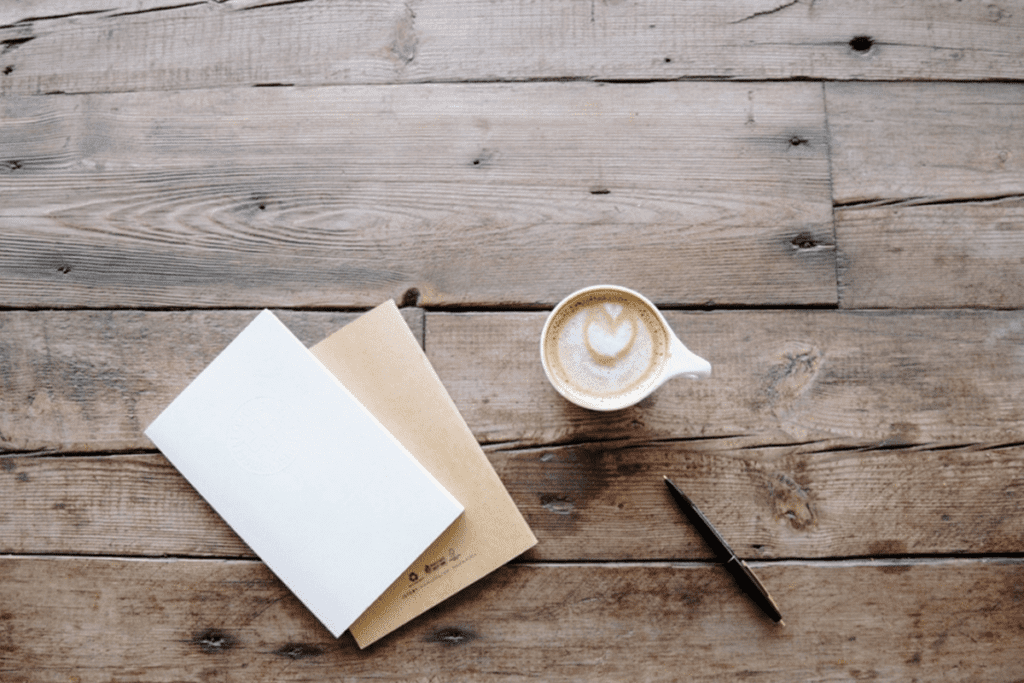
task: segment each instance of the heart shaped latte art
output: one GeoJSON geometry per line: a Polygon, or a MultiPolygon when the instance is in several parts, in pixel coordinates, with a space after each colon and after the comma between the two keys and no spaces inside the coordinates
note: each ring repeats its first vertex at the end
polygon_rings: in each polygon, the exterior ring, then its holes
{"type": "Polygon", "coordinates": [[[632,348],[637,336],[637,321],[631,317],[623,320],[621,316],[614,320],[601,306],[590,312],[585,328],[584,337],[588,351],[594,360],[603,365],[612,365],[628,354],[632,348]]]}

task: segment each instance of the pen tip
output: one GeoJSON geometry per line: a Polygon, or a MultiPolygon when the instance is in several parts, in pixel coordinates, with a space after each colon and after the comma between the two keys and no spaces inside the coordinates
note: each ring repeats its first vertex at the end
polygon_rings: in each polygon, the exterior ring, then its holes
{"type": "Polygon", "coordinates": [[[785,623],[784,620],[780,619],[777,623],[781,626],[785,627],[785,623]]]}

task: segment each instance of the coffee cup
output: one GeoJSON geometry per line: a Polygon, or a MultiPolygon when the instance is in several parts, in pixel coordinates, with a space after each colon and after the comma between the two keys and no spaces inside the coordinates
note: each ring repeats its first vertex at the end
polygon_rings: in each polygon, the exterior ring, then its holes
{"type": "Polygon", "coordinates": [[[600,411],[618,410],[636,404],[672,377],[707,378],[711,373],[710,363],[688,350],[675,334],[653,303],[635,291],[614,285],[596,285],[571,293],[556,306],[546,320],[540,339],[540,351],[543,368],[552,386],[566,399],[584,408],[600,411]]]}

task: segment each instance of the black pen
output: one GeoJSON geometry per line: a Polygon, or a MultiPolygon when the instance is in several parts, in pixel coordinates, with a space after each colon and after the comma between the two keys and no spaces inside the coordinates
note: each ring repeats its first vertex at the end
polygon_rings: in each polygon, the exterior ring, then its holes
{"type": "Polygon", "coordinates": [[[770,618],[781,625],[785,625],[778,607],[768,592],[743,560],[738,557],[727,543],[699,509],[666,475],[665,481],[676,503],[712,549],[739,585],[770,618]]]}

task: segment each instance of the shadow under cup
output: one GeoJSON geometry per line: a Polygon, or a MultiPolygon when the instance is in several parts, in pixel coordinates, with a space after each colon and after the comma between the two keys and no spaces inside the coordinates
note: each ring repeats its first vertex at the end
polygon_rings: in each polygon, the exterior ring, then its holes
{"type": "Polygon", "coordinates": [[[640,294],[624,288],[602,284],[575,292],[558,304],[547,319],[541,338],[541,357],[546,374],[553,387],[566,399],[585,408],[604,411],[621,409],[639,402],[669,377],[678,374],[700,377],[710,375],[710,364],[689,352],[675,336],[655,306],[640,294]],[[694,359],[691,373],[676,367],[670,361],[686,353],[694,359]]]}

